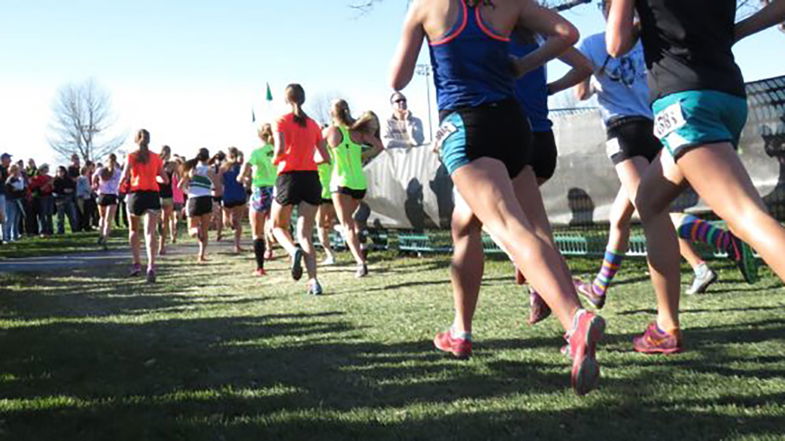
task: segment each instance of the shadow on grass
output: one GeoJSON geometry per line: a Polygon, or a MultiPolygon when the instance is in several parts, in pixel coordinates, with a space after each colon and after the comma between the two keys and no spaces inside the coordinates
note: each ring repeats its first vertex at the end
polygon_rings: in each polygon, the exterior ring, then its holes
{"type": "MultiPolygon", "coordinates": [[[[785,393],[758,393],[710,398],[672,398],[667,393],[674,370],[706,375],[771,379],[784,376],[781,358],[773,355],[754,358],[758,366],[746,369],[734,364],[749,360],[717,347],[728,344],[749,344],[780,339],[785,333],[785,320],[771,319],[748,323],[691,329],[685,334],[701,357],[693,359],[617,356],[607,363],[601,390],[582,400],[568,395],[568,363],[556,351],[563,341],[559,336],[479,341],[475,358],[462,363],[434,351],[430,341],[371,342],[345,312],[333,311],[286,313],[266,312],[258,315],[161,319],[147,316],[120,323],[110,316],[147,314],[209,302],[245,304],[266,299],[242,298],[231,294],[207,296],[172,294],[170,285],[146,286],[144,295],[137,280],[119,279],[110,271],[77,288],[56,280],[34,280],[46,289],[46,296],[36,295],[36,303],[24,303],[30,292],[14,292],[0,300],[14,317],[54,319],[48,322],[17,323],[0,332],[0,396],[5,400],[0,439],[124,440],[407,439],[428,440],[499,439],[722,439],[735,437],[780,436],[783,417],[759,410],[785,401],[785,393]],[[524,361],[497,357],[512,350],[553,351],[553,356],[524,361]],[[719,405],[739,409],[733,416],[719,405]]],[[[172,265],[171,285],[205,285],[210,275],[179,274],[172,265]]],[[[630,334],[608,335],[608,344],[629,343],[630,334]]],[[[90,274],[77,272],[69,276],[84,279],[90,274]]]]}

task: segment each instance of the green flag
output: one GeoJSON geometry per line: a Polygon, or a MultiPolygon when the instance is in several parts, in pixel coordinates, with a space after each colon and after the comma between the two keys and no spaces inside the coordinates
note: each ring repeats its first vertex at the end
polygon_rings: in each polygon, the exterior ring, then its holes
{"type": "Polygon", "coordinates": [[[266,88],[266,101],[270,102],[274,100],[273,99],[270,86],[269,83],[267,83],[266,88]]]}

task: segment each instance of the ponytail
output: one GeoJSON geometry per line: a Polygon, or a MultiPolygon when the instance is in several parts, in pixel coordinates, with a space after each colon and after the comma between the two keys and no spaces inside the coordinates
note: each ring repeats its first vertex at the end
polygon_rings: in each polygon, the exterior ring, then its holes
{"type": "Polygon", "coordinates": [[[331,114],[333,121],[333,123],[340,126],[344,126],[348,128],[352,128],[355,123],[355,119],[351,116],[351,112],[348,103],[342,99],[337,99],[332,104],[331,114]]]}
{"type": "Polygon", "coordinates": [[[305,101],[305,92],[303,88],[300,84],[293,83],[287,86],[285,94],[287,101],[291,104],[293,109],[294,120],[299,126],[305,127],[307,124],[308,115],[303,111],[302,106],[305,101]]]}
{"type": "Polygon", "coordinates": [[[145,129],[140,129],[137,133],[135,141],[139,146],[139,150],[136,156],[136,162],[143,164],[146,164],[149,158],[149,148],[150,136],[149,132],[145,129]]]}

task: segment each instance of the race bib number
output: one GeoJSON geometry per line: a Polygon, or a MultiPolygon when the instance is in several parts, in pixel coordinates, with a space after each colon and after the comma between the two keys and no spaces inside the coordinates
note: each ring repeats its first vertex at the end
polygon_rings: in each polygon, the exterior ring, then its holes
{"type": "Polygon", "coordinates": [[[452,123],[448,122],[444,122],[438,129],[434,139],[433,152],[438,153],[441,149],[441,147],[446,139],[452,134],[458,131],[458,128],[452,123]]]}
{"type": "Polygon", "coordinates": [[[621,148],[620,143],[618,138],[611,138],[606,143],[606,153],[609,158],[613,158],[613,156],[620,152],[621,152],[621,148]]]}
{"type": "Polygon", "coordinates": [[[662,139],[669,134],[685,126],[687,122],[684,117],[680,103],[676,103],[669,106],[655,116],[654,129],[654,134],[658,139],[662,139]]]}

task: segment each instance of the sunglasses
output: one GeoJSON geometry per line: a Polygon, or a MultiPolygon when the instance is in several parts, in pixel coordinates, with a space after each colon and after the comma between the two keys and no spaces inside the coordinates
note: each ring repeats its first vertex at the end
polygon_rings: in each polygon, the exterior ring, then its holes
{"type": "Polygon", "coordinates": [[[408,101],[405,99],[397,99],[399,100],[395,100],[394,103],[405,103],[408,101]]]}

